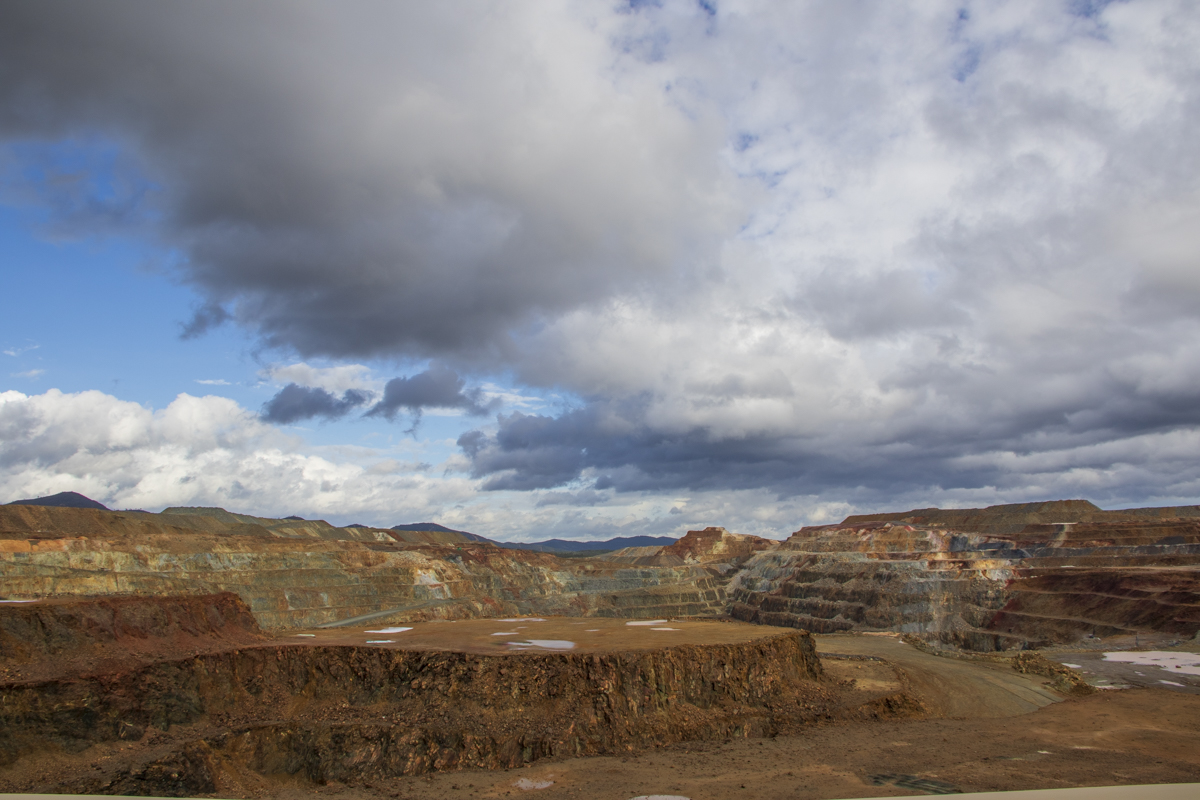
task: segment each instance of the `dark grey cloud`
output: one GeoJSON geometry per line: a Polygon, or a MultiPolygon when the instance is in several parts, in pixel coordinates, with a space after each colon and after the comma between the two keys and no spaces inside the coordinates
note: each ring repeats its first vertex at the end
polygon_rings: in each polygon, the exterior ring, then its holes
{"type": "Polygon", "coordinates": [[[920,408],[887,426],[862,426],[855,432],[832,429],[808,435],[723,435],[711,427],[666,425],[647,396],[621,403],[597,401],[557,416],[514,414],[500,415],[496,432],[470,431],[458,440],[484,490],[531,491],[585,482],[591,488],[563,495],[565,500],[584,493],[591,500],[606,490],[625,492],[708,491],[768,489],[778,497],[821,496],[855,498],[884,507],[908,497],[962,491],[1001,491],[1013,486],[1050,497],[1069,483],[1070,472],[1111,473],[1115,463],[1127,463],[1139,471],[1157,459],[1165,472],[1150,469],[1116,488],[1097,478],[1091,490],[1097,499],[1118,502],[1162,492],[1163,484],[1189,484],[1200,475],[1194,463],[1175,476],[1178,454],[1155,456],[1147,451],[1149,441],[1164,441],[1200,428],[1200,390],[1193,385],[1154,388],[1102,374],[1095,385],[1082,387],[1083,398],[1073,393],[1021,408],[997,409],[982,423],[971,414],[943,414],[920,408]]]}
{"type": "Polygon", "coordinates": [[[339,398],[332,393],[322,388],[300,386],[294,383],[290,383],[282,389],[264,405],[261,416],[265,421],[281,424],[286,424],[318,417],[329,419],[337,419],[364,405],[371,400],[370,394],[362,390],[349,389],[339,398]]]}
{"type": "Polygon", "coordinates": [[[483,1],[456,8],[371,1],[338,7],[302,0],[166,4],[143,0],[45,3],[17,0],[0,8],[0,142],[26,147],[15,157],[28,167],[30,141],[56,152],[115,154],[71,185],[131,186],[102,208],[87,209],[107,191],[71,192],[34,179],[27,184],[66,232],[90,233],[89,214],[111,231],[133,230],[181,254],[176,266],[205,302],[184,333],[195,336],[227,317],[256,332],[265,343],[308,355],[347,357],[454,354],[472,356],[501,343],[508,330],[671,274],[680,259],[719,234],[722,212],[706,193],[723,180],[713,155],[721,137],[673,107],[654,81],[627,80],[619,87],[601,71],[609,59],[605,34],[580,25],[567,8],[539,9],[483,1]]]}
{"type": "Polygon", "coordinates": [[[539,497],[534,507],[540,508],[558,506],[592,507],[606,504],[612,498],[609,493],[586,489],[572,492],[546,492],[539,497]]]}
{"type": "Polygon", "coordinates": [[[453,370],[443,365],[434,365],[427,370],[409,377],[394,378],[386,384],[382,398],[367,412],[367,416],[381,416],[390,420],[403,410],[418,417],[424,408],[459,409],[471,416],[484,416],[499,407],[499,400],[486,400],[481,389],[477,388],[466,390],[466,381],[453,370]]]}

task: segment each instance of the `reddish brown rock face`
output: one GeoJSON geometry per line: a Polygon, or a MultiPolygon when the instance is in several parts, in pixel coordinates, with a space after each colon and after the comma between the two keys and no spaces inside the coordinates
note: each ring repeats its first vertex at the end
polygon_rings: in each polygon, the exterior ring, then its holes
{"type": "Polygon", "coordinates": [[[746,563],[730,584],[731,614],[737,619],[824,632],[851,630],[889,630],[914,634],[935,642],[973,650],[1021,649],[1094,637],[1153,635],[1192,637],[1200,626],[1200,508],[1103,512],[1084,500],[947,511],[935,509],[849,518],[841,524],[803,528],[774,552],[759,554],[746,563]],[[1056,517],[1075,518],[1050,523],[1056,517]]]}
{"type": "Polygon", "coordinates": [[[674,544],[662,548],[662,554],[679,557],[685,563],[710,563],[715,562],[740,563],[756,553],[777,548],[778,542],[750,535],[731,533],[721,527],[710,527],[697,531],[690,531],[674,544]]]}
{"type": "Polygon", "coordinates": [[[317,521],[278,521],[221,513],[142,514],[20,506],[0,507],[0,571],[9,597],[206,594],[227,591],[239,595],[265,630],[337,624],[362,618],[388,622],[499,617],[526,614],[621,617],[733,616],[737,619],[816,631],[887,630],[915,634],[946,645],[983,650],[1021,648],[1091,636],[1159,634],[1188,637],[1197,631],[1197,571],[1200,566],[1200,507],[1104,512],[1084,500],[960,510],[927,509],[849,519],[841,524],[804,528],[782,543],[712,527],[689,533],[673,545],[652,551],[624,551],[595,558],[571,559],[470,541],[409,543],[374,529],[339,529],[317,521]],[[1114,575],[1122,588],[1110,591],[1114,575]]]}
{"type": "Polygon", "coordinates": [[[259,644],[267,641],[247,605],[233,592],[214,595],[151,597],[56,598],[32,603],[0,604],[0,677],[8,679],[43,680],[63,675],[102,671],[120,671],[158,660],[178,658],[182,653],[195,653],[259,644]]]}
{"type": "MultiPolygon", "coordinates": [[[[454,649],[455,640],[470,642],[453,623],[426,623],[429,633],[420,647],[372,646],[348,643],[342,628],[314,640],[290,635],[270,641],[257,631],[246,607],[233,595],[181,598],[114,598],[52,602],[0,611],[4,642],[22,641],[25,655],[5,649],[9,671],[0,680],[0,791],[28,788],[58,792],[185,795],[221,792],[236,796],[239,773],[353,783],[464,768],[512,768],[547,757],[617,753],[680,741],[775,735],[824,718],[878,716],[881,708],[920,708],[912,698],[856,692],[824,680],[811,635],[723,623],[689,623],[694,629],[632,628],[633,633],[662,637],[658,646],[623,647],[624,638],[609,638],[582,652],[479,652],[454,649]],[[124,658],[96,661],[80,653],[138,641],[142,648],[124,658]],[[21,783],[47,759],[65,759],[50,783],[21,783]],[[715,644],[672,643],[671,632],[685,636],[685,643],[716,638],[715,644]],[[87,759],[72,773],[73,753],[87,759]]],[[[544,629],[573,624],[570,620],[549,621],[544,629]]],[[[619,634],[625,622],[605,622],[619,634]]]]}
{"type": "Polygon", "coordinates": [[[544,614],[643,617],[723,614],[726,604],[720,576],[698,565],[677,564],[663,569],[584,559],[562,559],[546,553],[503,549],[475,541],[410,543],[398,541],[372,529],[340,529],[310,521],[270,527],[232,514],[229,519],[189,514],[150,514],[23,506],[0,506],[0,567],[5,595],[15,598],[141,594],[155,596],[233,592],[244,600],[263,629],[309,627],[373,614],[394,621],[544,614]]]}

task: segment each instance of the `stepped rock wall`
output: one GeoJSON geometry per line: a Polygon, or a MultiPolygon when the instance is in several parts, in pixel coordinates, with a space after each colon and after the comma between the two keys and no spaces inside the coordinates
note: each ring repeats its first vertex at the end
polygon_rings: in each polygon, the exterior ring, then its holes
{"type": "Polygon", "coordinates": [[[904,523],[927,527],[939,527],[957,531],[1005,535],[1019,533],[1031,525],[1071,523],[1106,523],[1135,522],[1156,519],[1175,519],[1200,518],[1200,506],[1147,508],[1106,511],[1085,500],[1067,500],[1032,503],[998,505],[980,509],[944,509],[932,508],[867,515],[851,515],[841,523],[850,526],[876,522],[904,523]]]}
{"type": "MultiPolygon", "coordinates": [[[[1162,630],[1191,636],[1200,628],[1200,519],[1132,515],[1130,521],[1022,524],[1019,531],[990,534],[852,517],[842,524],[801,529],[776,551],[756,554],[730,582],[731,613],[736,619],[829,632],[848,630],[890,630],[916,634],[944,644],[976,650],[1023,648],[1076,640],[1082,636],[1162,630]]],[[[986,524],[1008,531],[1021,517],[1008,507],[986,524]]]]}
{"type": "Polygon", "coordinates": [[[704,567],[649,568],[602,562],[559,559],[549,554],[500,548],[480,542],[439,545],[318,537],[279,537],[263,526],[236,520],[225,522],[206,515],[178,515],[196,524],[178,527],[173,516],[25,506],[0,507],[0,564],[5,594],[14,597],[124,595],[190,595],[232,592],[244,599],[263,628],[309,627],[372,615],[388,620],[541,614],[625,616],[714,614],[724,611],[725,597],[721,582],[704,567]]]}

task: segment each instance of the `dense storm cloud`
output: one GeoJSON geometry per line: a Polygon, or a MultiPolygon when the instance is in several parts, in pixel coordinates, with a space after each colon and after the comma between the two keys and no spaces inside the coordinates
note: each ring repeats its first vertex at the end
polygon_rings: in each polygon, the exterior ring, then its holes
{"type": "Polygon", "coordinates": [[[317,417],[332,419],[343,417],[351,411],[370,401],[370,395],[358,390],[348,390],[339,398],[325,389],[317,387],[305,387],[290,382],[264,405],[262,416],[268,422],[285,424],[317,417]]]}
{"type": "Polygon", "coordinates": [[[481,388],[465,389],[466,381],[453,370],[443,365],[435,365],[429,369],[410,377],[395,378],[387,382],[381,400],[369,410],[368,415],[385,417],[392,420],[401,409],[417,415],[426,408],[458,409],[470,415],[479,416],[486,415],[498,405],[494,402],[485,400],[481,388]]]}
{"type": "Polygon", "coordinates": [[[322,3],[8,3],[0,13],[0,131],[8,201],[41,208],[52,236],[121,235],[155,243],[175,276],[196,290],[198,310],[183,331],[194,338],[223,325],[241,326],[267,351],[331,364],[324,385],[281,368],[261,420],[388,420],[438,407],[474,417],[442,469],[482,491],[529,497],[522,519],[584,527],[583,510],[644,498],[603,522],[702,506],[752,524],[766,502],[809,517],[907,504],[972,504],[1081,495],[1105,503],[1200,502],[1200,147],[1200,17],[1189,2],[694,3],[322,3]],[[367,386],[336,364],[371,358],[408,376],[367,386]],[[552,408],[501,407],[501,392],[553,398],[552,408]]]}
{"type": "Polygon", "coordinates": [[[717,125],[697,125],[650,81],[630,77],[619,86],[601,73],[611,58],[606,32],[562,4],[469,3],[461,6],[367,2],[345,9],[318,2],[206,3],[173,6],[139,0],[118,0],[112,4],[19,2],[6,7],[0,34],[0,136],[27,145],[23,157],[54,173],[54,144],[86,138],[122,154],[107,183],[131,187],[113,193],[60,179],[38,187],[73,227],[153,220],[154,233],[185,253],[180,272],[206,300],[185,331],[192,336],[231,318],[259,332],[265,341],[311,355],[362,356],[472,351],[495,345],[514,326],[573,307],[623,287],[667,276],[700,244],[731,228],[719,165],[707,157],[722,135],[717,125]]]}

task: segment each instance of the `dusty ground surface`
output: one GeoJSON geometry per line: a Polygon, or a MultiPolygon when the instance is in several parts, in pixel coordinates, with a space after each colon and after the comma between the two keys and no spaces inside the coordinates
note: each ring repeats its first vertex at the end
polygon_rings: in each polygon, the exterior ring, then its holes
{"type": "Polygon", "coordinates": [[[612,798],[619,800],[654,794],[678,795],[696,800],[839,798],[1057,788],[1073,786],[1200,782],[1200,698],[1154,689],[1132,689],[1067,700],[1024,715],[978,719],[931,719],[818,726],[798,736],[680,745],[629,757],[601,757],[538,763],[528,768],[497,772],[464,772],[395,780],[368,788],[327,785],[322,787],[280,786],[273,794],[281,800],[322,795],[356,798],[394,797],[439,799],[518,797],[540,800],[568,798],[612,798]]]}
{"type": "MultiPolygon", "coordinates": [[[[300,777],[244,776],[244,793],[219,795],[297,800],[328,794],[351,800],[395,798],[629,798],[658,794],[702,800],[733,798],[839,798],[1097,785],[1200,782],[1200,696],[1180,693],[1175,686],[1109,691],[1067,701],[1046,687],[1044,678],[1016,673],[1006,664],[943,658],[908,646],[895,637],[847,634],[816,637],[826,672],[850,704],[900,691],[920,699],[929,713],[925,718],[846,721],[813,725],[793,735],[683,743],[622,756],[540,760],[521,769],[460,771],[345,785],[335,782],[316,786],[300,777]]],[[[719,622],[676,621],[630,626],[625,620],[553,618],[540,622],[527,618],[514,621],[488,620],[412,624],[411,630],[382,634],[373,626],[306,631],[313,635],[268,637],[276,642],[364,646],[367,641],[394,640],[371,647],[494,653],[525,650],[545,654],[559,647],[508,643],[574,641],[573,653],[658,648],[666,644],[737,643],[780,634],[780,629],[719,622]]],[[[148,750],[174,751],[171,734],[151,734],[139,743],[113,741],[73,755],[54,755],[58,775],[103,771],[134,756],[144,762],[148,750]]],[[[1072,664],[1103,653],[1053,653],[1057,660],[1072,664]]],[[[45,766],[25,763],[4,776],[16,785],[22,771],[45,766]]]]}
{"type": "Polygon", "coordinates": [[[880,658],[897,666],[906,674],[912,693],[920,698],[933,715],[952,717],[1003,717],[1029,713],[1063,698],[1044,686],[1045,678],[1019,674],[1006,663],[996,664],[939,657],[905,644],[896,636],[860,634],[815,635],[818,651],[821,655],[842,654],[880,658]]]}
{"type": "Polygon", "coordinates": [[[418,622],[392,626],[366,625],[305,630],[278,637],[276,642],[363,646],[368,644],[389,649],[448,650],[489,655],[515,651],[592,653],[622,650],[645,650],[684,644],[735,644],[778,635],[781,629],[734,622],[662,619],[658,620],[634,620],[600,618],[526,617],[522,618],[418,622]]]}
{"type": "MultiPolygon", "coordinates": [[[[939,658],[886,636],[829,635],[816,637],[827,674],[839,680],[854,680],[861,689],[885,690],[903,685],[922,699],[936,718],[820,725],[796,736],[678,745],[628,757],[598,757],[542,763],[501,773],[467,772],[403,779],[367,789],[334,785],[315,788],[316,793],[346,797],[421,797],[434,798],[524,797],[551,800],[579,797],[623,799],[660,793],[702,800],[742,798],[843,798],[1154,783],[1200,782],[1200,697],[1182,696],[1165,688],[1102,692],[1068,701],[1044,687],[1042,679],[1018,674],[1005,665],[939,658]]],[[[313,792],[280,786],[279,799],[290,800],[313,792]]]]}
{"type": "Polygon", "coordinates": [[[1044,653],[1047,657],[1076,669],[1090,684],[1102,688],[1154,687],[1200,696],[1200,641],[1171,639],[1161,637],[1142,637],[1136,648],[1127,636],[1122,642],[1094,643],[1086,648],[1056,648],[1054,652],[1044,653]],[[1118,647],[1122,643],[1130,646],[1118,647]]]}

